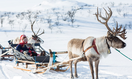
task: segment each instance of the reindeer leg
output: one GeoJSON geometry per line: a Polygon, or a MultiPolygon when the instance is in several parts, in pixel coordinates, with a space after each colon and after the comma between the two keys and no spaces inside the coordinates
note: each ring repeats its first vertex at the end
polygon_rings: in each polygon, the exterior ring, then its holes
{"type": "Polygon", "coordinates": [[[71,61],[69,62],[71,74],[71,79],[75,79],[74,78],[72,70],[72,62],[74,61],[71,61]]]}
{"type": "Polygon", "coordinates": [[[75,62],[74,60],[75,72],[75,77],[78,78],[77,71],[77,64],[78,60],[76,60],[75,62]]]}
{"type": "MultiPolygon", "coordinates": [[[[69,61],[69,63],[71,74],[71,79],[75,79],[74,78],[72,70],[72,62],[74,61],[69,61]]],[[[69,59],[72,59],[72,52],[68,51],[69,57],[69,59]]]]}
{"type": "Polygon", "coordinates": [[[89,59],[89,64],[92,76],[92,79],[94,79],[94,73],[93,66],[93,62],[91,58],[87,58],[88,61],[89,59]]]}
{"type": "Polygon", "coordinates": [[[99,59],[95,61],[95,69],[96,75],[96,79],[98,79],[98,71],[99,59]]]}

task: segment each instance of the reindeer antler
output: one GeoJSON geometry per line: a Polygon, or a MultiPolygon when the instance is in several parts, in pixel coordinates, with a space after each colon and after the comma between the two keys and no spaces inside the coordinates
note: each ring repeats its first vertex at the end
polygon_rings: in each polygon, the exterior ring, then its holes
{"type": "Polygon", "coordinates": [[[39,36],[43,34],[44,34],[44,29],[43,32],[36,36],[39,36]]]}
{"type": "Polygon", "coordinates": [[[31,21],[31,29],[34,35],[36,36],[40,36],[40,35],[44,34],[44,29],[43,32],[38,35],[37,34],[39,33],[40,29],[39,27],[39,29],[36,35],[36,33],[35,33],[33,29],[33,26],[35,22],[34,20],[33,23],[31,21]]]}
{"type": "Polygon", "coordinates": [[[110,8],[108,6],[109,12],[109,14],[106,10],[107,9],[102,8],[105,10],[106,15],[106,17],[104,17],[101,15],[101,11],[99,15],[98,8],[97,6],[97,13],[95,13],[97,20],[101,23],[105,25],[108,30],[113,36],[117,36],[117,35],[124,39],[126,39],[125,35],[126,33],[126,29],[125,28],[121,31],[122,26],[121,25],[118,29],[118,23],[116,23],[116,30],[114,27],[113,31],[109,28],[108,23],[109,20],[112,15],[112,12],[110,8]],[[99,17],[103,19],[105,22],[102,22],[100,19],[99,21],[99,17]]]}
{"type": "Polygon", "coordinates": [[[34,20],[33,24],[31,21],[31,29],[34,34],[35,35],[36,35],[34,31],[33,30],[33,26],[35,22],[34,20]]]}
{"type": "Polygon", "coordinates": [[[127,33],[125,28],[125,26],[121,32],[122,26],[121,24],[119,28],[118,27],[118,22],[116,22],[116,28],[117,29],[113,28],[114,34],[114,36],[118,36],[117,35],[124,39],[126,39],[125,34],[127,33]]]}
{"type": "Polygon", "coordinates": [[[97,13],[95,13],[96,16],[98,21],[106,26],[106,28],[111,32],[109,33],[113,33],[113,32],[109,27],[107,23],[111,16],[112,16],[112,12],[110,8],[108,6],[109,10],[110,13],[108,15],[108,12],[103,8],[104,9],[106,13],[106,17],[102,17],[101,13],[101,11],[99,15],[98,8],[97,6],[97,13]],[[99,20],[99,17],[106,21],[107,22],[101,22],[101,20],[99,20]]]}

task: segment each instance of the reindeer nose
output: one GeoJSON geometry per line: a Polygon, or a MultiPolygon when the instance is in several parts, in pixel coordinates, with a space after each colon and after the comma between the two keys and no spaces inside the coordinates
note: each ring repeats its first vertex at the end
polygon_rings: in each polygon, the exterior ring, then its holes
{"type": "Polygon", "coordinates": [[[126,47],[126,43],[123,43],[123,47],[126,47]]]}

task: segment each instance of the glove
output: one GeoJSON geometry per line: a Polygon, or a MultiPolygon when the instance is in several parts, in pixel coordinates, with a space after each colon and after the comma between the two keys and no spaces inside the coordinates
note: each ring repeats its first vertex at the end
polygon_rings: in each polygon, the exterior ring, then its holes
{"type": "Polygon", "coordinates": [[[32,56],[32,51],[31,50],[27,51],[31,54],[29,55],[32,56]]]}
{"type": "Polygon", "coordinates": [[[32,54],[29,55],[32,56],[32,54]]]}

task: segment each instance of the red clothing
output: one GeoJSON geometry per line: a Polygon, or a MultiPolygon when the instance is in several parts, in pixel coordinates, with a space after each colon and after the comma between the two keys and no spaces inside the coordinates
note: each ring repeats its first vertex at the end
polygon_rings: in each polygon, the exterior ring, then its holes
{"type": "Polygon", "coordinates": [[[27,48],[26,44],[25,43],[21,43],[17,45],[16,50],[17,50],[22,53],[24,52],[22,51],[28,51],[28,55],[33,56],[37,56],[37,54],[33,48],[34,47],[30,48],[27,48]]]}

